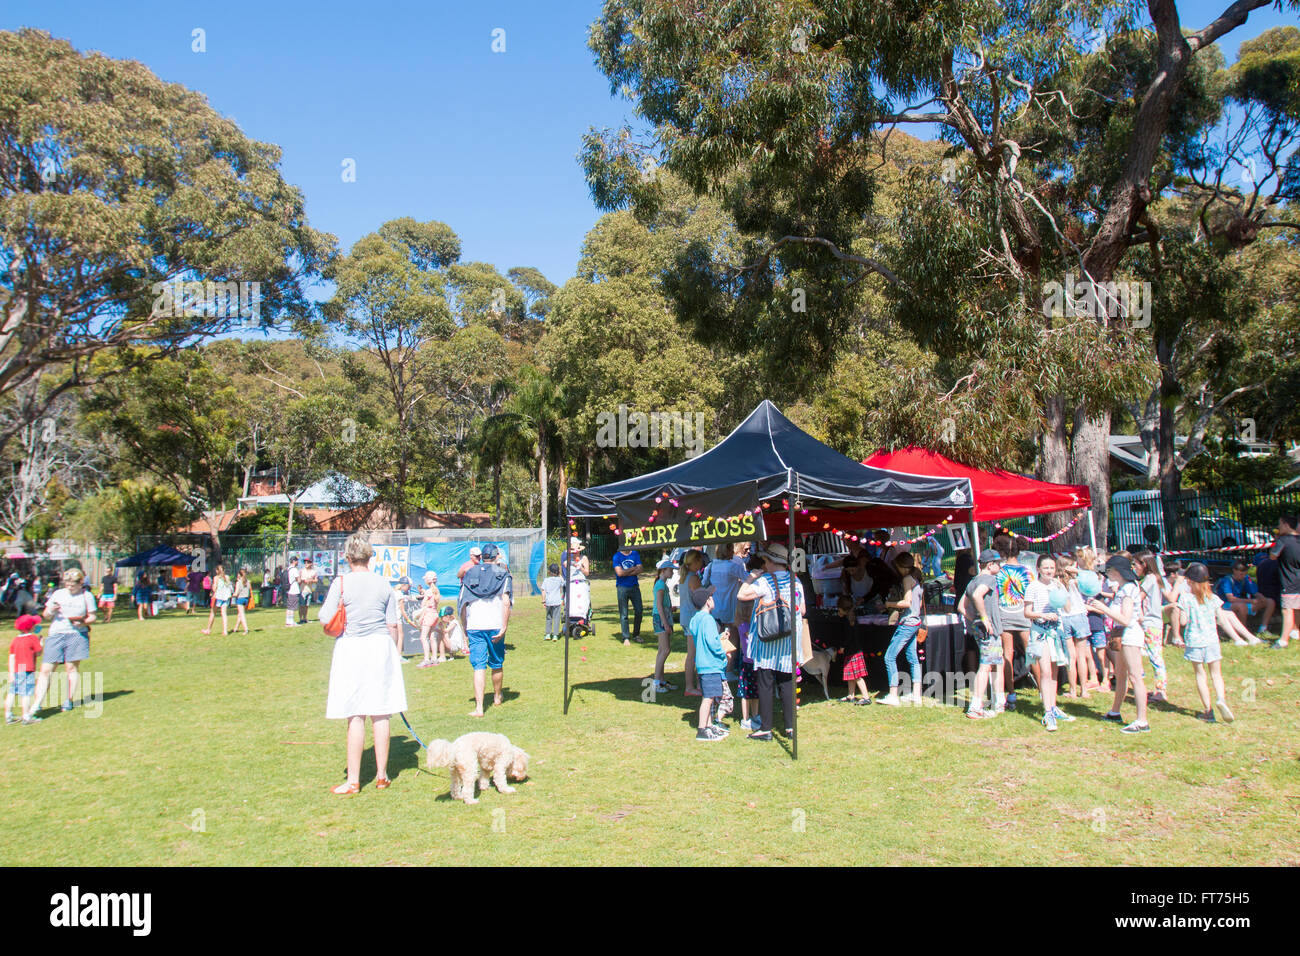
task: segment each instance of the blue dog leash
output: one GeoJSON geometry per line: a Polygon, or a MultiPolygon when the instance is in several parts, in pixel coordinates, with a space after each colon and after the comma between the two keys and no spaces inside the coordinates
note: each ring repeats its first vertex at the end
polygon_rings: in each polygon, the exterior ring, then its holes
{"type": "Polygon", "coordinates": [[[421,740],[408,720],[404,712],[400,712],[399,715],[410,732],[421,748],[428,749],[426,744],[421,740]]]}

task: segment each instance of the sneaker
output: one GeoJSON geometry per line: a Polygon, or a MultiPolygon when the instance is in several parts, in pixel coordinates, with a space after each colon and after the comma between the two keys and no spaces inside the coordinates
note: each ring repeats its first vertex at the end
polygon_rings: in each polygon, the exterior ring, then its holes
{"type": "Polygon", "coordinates": [[[1010,709],[1007,705],[1007,700],[1004,696],[1003,698],[998,698],[995,702],[992,711],[995,715],[1003,713],[1010,709]]]}
{"type": "Polygon", "coordinates": [[[1166,695],[1162,692],[1156,691],[1147,693],[1147,698],[1149,703],[1153,703],[1158,702],[1163,703],[1167,702],[1166,695]]]}
{"type": "Polygon", "coordinates": [[[899,698],[893,695],[888,694],[877,698],[877,702],[884,705],[897,707],[900,706],[900,702],[899,698]]]}
{"type": "Polygon", "coordinates": [[[868,696],[864,696],[856,699],[853,703],[857,706],[862,706],[871,705],[873,702],[872,698],[868,696]]]}
{"type": "Polygon", "coordinates": [[[7,714],[5,720],[5,724],[10,724],[19,722],[20,718],[16,717],[11,714],[7,714]]]}
{"type": "Polygon", "coordinates": [[[719,734],[710,727],[697,730],[696,741],[712,742],[716,742],[723,739],[723,735],[719,734]]]}
{"type": "Polygon", "coordinates": [[[677,690],[677,686],[671,683],[664,681],[656,682],[655,688],[657,693],[664,693],[677,690]]]}
{"type": "Polygon", "coordinates": [[[1053,714],[1049,712],[1042,717],[1041,722],[1046,729],[1050,732],[1056,732],[1058,728],[1056,717],[1053,714]]]}
{"type": "Polygon", "coordinates": [[[724,737],[729,735],[729,730],[726,725],[718,722],[716,722],[711,725],[711,729],[716,733],[724,737]]]}
{"type": "Polygon", "coordinates": [[[1217,722],[1215,716],[1214,710],[1211,709],[1203,713],[1199,713],[1196,715],[1199,720],[1212,724],[1217,722]]]}
{"type": "Polygon", "coordinates": [[[982,709],[971,709],[966,711],[965,716],[970,719],[989,719],[995,716],[993,712],[982,709]]]}
{"type": "Polygon", "coordinates": [[[765,741],[769,742],[773,740],[773,734],[769,731],[761,731],[761,730],[749,734],[747,739],[759,741],[765,741]]]}
{"type": "Polygon", "coordinates": [[[1066,713],[1057,706],[1052,709],[1052,715],[1059,721],[1068,722],[1072,722],[1076,720],[1075,717],[1066,713]]]}
{"type": "Polygon", "coordinates": [[[1149,724],[1140,724],[1135,721],[1121,728],[1121,732],[1129,734],[1145,733],[1150,731],[1149,724]]]}
{"type": "Polygon", "coordinates": [[[1219,711],[1223,715],[1225,722],[1232,722],[1236,719],[1234,715],[1224,699],[1221,698],[1216,701],[1216,705],[1219,711]]]}
{"type": "Polygon", "coordinates": [[[73,710],[75,705],[71,700],[65,702],[61,705],[60,710],[62,712],[69,712],[73,710]]]}
{"type": "Polygon", "coordinates": [[[43,718],[34,715],[30,716],[26,716],[22,718],[22,724],[27,725],[33,724],[41,721],[43,718]]]}
{"type": "Polygon", "coordinates": [[[739,725],[742,730],[753,732],[761,729],[761,719],[757,717],[751,717],[741,721],[739,725]]]}
{"type": "Polygon", "coordinates": [[[1120,713],[1109,711],[1103,715],[1103,720],[1122,723],[1123,719],[1122,714],[1120,713]]]}

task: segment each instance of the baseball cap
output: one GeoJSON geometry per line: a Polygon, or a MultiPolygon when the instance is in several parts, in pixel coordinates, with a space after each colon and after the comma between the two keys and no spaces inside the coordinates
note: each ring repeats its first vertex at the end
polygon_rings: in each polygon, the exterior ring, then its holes
{"type": "Polygon", "coordinates": [[[31,614],[25,614],[18,617],[15,622],[15,626],[17,630],[24,633],[37,631],[41,626],[42,620],[39,616],[31,614]]]}
{"type": "Polygon", "coordinates": [[[455,613],[453,609],[449,606],[445,606],[439,611],[439,616],[449,616],[455,613]]]}
{"type": "Polygon", "coordinates": [[[481,548],[477,546],[473,546],[470,550],[470,556],[482,556],[483,552],[481,548]]]}
{"type": "Polygon", "coordinates": [[[984,549],[979,553],[978,560],[978,565],[983,566],[989,563],[998,562],[1002,561],[1002,555],[996,549],[984,549]]]}
{"type": "Polygon", "coordinates": [[[499,552],[497,547],[493,544],[487,544],[482,548],[481,555],[485,560],[494,560],[497,556],[499,552]]]}
{"type": "Polygon", "coordinates": [[[668,556],[664,556],[656,565],[656,570],[669,569],[674,567],[672,559],[668,556]]]}
{"type": "Polygon", "coordinates": [[[1203,583],[1209,581],[1210,576],[1208,567],[1204,564],[1197,562],[1193,562],[1187,567],[1186,574],[1187,580],[1194,583],[1203,583]]]}

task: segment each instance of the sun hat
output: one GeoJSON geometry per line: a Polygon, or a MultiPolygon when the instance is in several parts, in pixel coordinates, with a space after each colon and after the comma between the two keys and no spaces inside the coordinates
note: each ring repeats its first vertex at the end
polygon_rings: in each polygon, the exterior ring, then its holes
{"type": "Polygon", "coordinates": [[[481,556],[483,552],[481,548],[477,546],[473,546],[470,550],[470,555],[473,557],[481,556]]]}
{"type": "Polygon", "coordinates": [[[1137,578],[1136,574],[1133,569],[1131,560],[1119,555],[1114,555],[1106,563],[1105,568],[1107,572],[1113,571],[1117,573],[1125,580],[1129,582],[1136,582],[1137,578]]]}
{"type": "Polygon", "coordinates": [[[781,564],[788,564],[789,560],[789,555],[787,545],[777,542],[762,545],[757,549],[759,554],[770,559],[775,562],[781,564]]]}
{"type": "Polygon", "coordinates": [[[656,565],[656,570],[670,569],[674,567],[672,559],[668,556],[664,556],[656,565]]]}
{"type": "Polygon", "coordinates": [[[570,550],[584,550],[585,547],[579,538],[573,535],[569,540],[569,546],[570,550]]]}
{"type": "Polygon", "coordinates": [[[1204,583],[1209,581],[1210,575],[1208,567],[1204,564],[1198,562],[1194,562],[1188,565],[1185,575],[1189,582],[1198,583],[1204,583]]]}
{"type": "Polygon", "coordinates": [[[989,563],[998,562],[1002,561],[1002,555],[996,549],[983,549],[978,556],[978,563],[981,567],[989,563]]]}

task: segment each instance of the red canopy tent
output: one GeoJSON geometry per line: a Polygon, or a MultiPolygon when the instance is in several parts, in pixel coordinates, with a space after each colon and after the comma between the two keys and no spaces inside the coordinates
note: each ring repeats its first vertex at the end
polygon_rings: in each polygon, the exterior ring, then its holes
{"type": "Polygon", "coordinates": [[[891,452],[879,450],[864,460],[863,464],[892,471],[927,477],[969,478],[975,500],[970,517],[977,522],[1088,508],[1091,503],[1088,485],[1071,485],[1046,482],[1003,470],[983,471],[963,465],[932,451],[917,447],[910,447],[891,452]]]}
{"type": "Polygon", "coordinates": [[[1047,482],[999,469],[984,471],[961,464],[933,451],[917,447],[910,447],[891,452],[879,450],[864,460],[863,464],[916,476],[966,478],[970,479],[974,502],[969,512],[975,544],[978,548],[977,522],[1073,510],[1088,509],[1089,534],[1095,539],[1092,523],[1090,491],[1086,485],[1072,485],[1047,482]]]}

